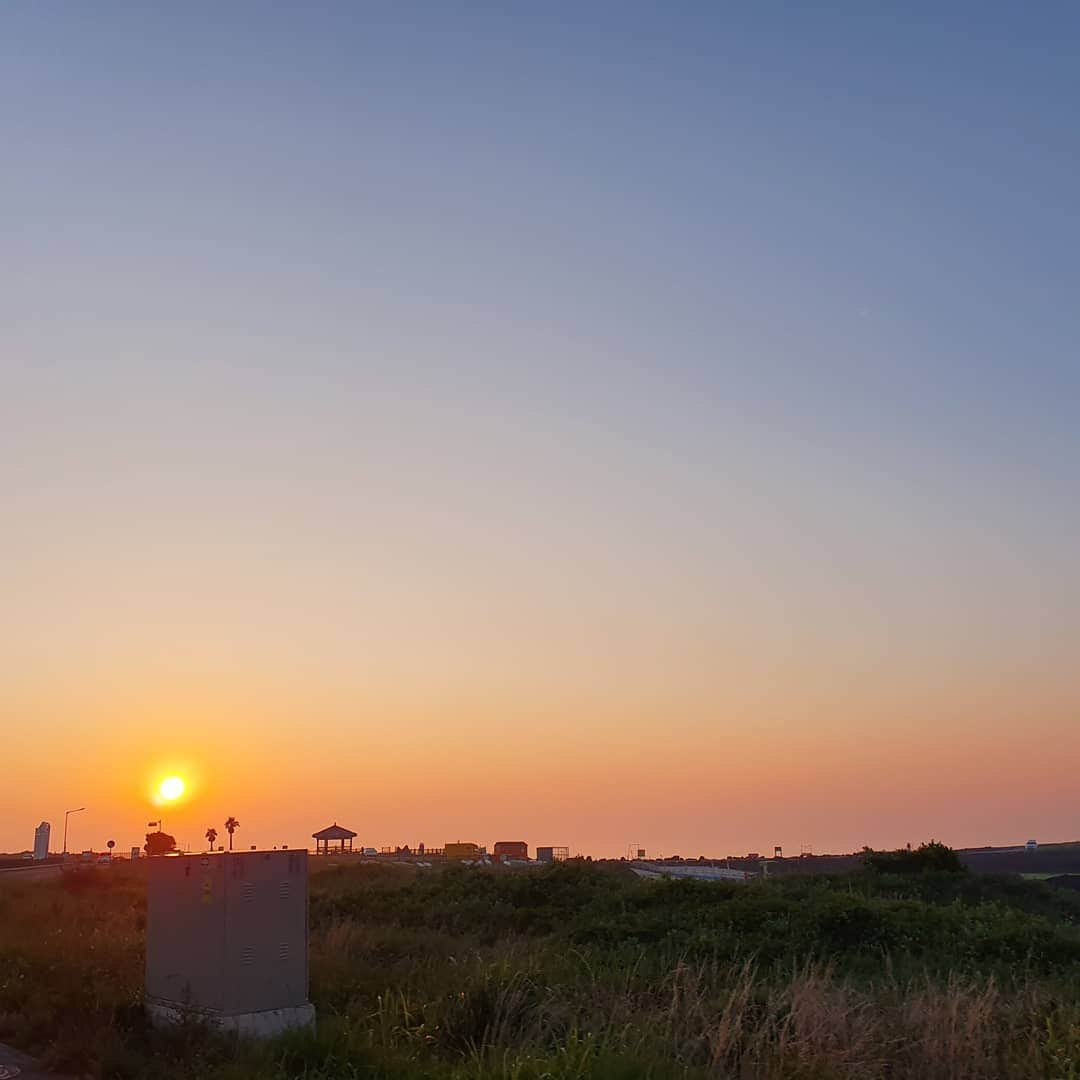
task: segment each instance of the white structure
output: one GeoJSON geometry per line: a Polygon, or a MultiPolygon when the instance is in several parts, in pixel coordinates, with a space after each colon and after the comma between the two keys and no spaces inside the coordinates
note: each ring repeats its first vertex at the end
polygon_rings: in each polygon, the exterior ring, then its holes
{"type": "Polygon", "coordinates": [[[666,865],[634,863],[630,869],[639,877],[648,879],[669,878],[690,878],[699,880],[745,882],[752,880],[753,875],[743,871],[711,866],[666,865]]]}
{"type": "Polygon", "coordinates": [[[43,821],[37,827],[35,831],[33,855],[35,860],[44,860],[48,858],[49,854],[49,848],[51,827],[49,822],[43,821]]]}
{"type": "Polygon", "coordinates": [[[274,1035],[287,1028],[313,1024],[314,1008],[308,1001],[308,856],[305,849],[158,856],[147,859],[146,1007],[154,1023],[196,1017],[216,1027],[256,1035],[274,1035]]]}

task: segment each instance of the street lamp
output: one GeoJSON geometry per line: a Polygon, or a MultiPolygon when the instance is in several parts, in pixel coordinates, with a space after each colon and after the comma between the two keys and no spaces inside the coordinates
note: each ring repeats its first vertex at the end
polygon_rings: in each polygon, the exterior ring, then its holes
{"type": "Polygon", "coordinates": [[[80,812],[86,810],[86,806],[78,808],[72,809],[65,811],[64,839],[63,844],[63,854],[67,855],[68,818],[70,814],[80,812]]]}

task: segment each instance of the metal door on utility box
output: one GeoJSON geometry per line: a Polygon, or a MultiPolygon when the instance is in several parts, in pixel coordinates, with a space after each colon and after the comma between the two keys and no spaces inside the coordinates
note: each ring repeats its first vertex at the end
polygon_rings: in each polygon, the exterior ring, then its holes
{"type": "Polygon", "coordinates": [[[221,856],[155,857],[147,861],[146,991],[149,996],[180,1005],[219,1011],[226,1005],[222,966],[225,949],[225,866],[221,856]]]}
{"type": "Polygon", "coordinates": [[[226,886],[225,970],[229,973],[225,990],[225,1012],[233,1014],[291,1007],[307,1001],[308,980],[307,871],[306,851],[275,851],[269,852],[234,853],[229,856],[226,886]]]}

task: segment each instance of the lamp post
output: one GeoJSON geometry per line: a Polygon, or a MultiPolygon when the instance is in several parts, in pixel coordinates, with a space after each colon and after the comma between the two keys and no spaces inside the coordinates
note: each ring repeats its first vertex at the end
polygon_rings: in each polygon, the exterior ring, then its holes
{"type": "Polygon", "coordinates": [[[70,814],[80,812],[86,810],[86,806],[78,808],[70,809],[65,812],[64,838],[63,843],[63,855],[67,855],[68,819],[70,814]]]}

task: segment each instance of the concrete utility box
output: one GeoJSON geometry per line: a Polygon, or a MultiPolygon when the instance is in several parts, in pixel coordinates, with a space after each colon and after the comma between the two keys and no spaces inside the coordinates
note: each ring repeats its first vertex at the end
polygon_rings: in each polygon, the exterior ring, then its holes
{"type": "Polygon", "coordinates": [[[301,850],[231,852],[154,857],[147,861],[146,1006],[154,1022],[196,1016],[218,1026],[254,1034],[273,1034],[286,1028],[314,1023],[314,1009],[308,1001],[308,852],[301,850]]]}

